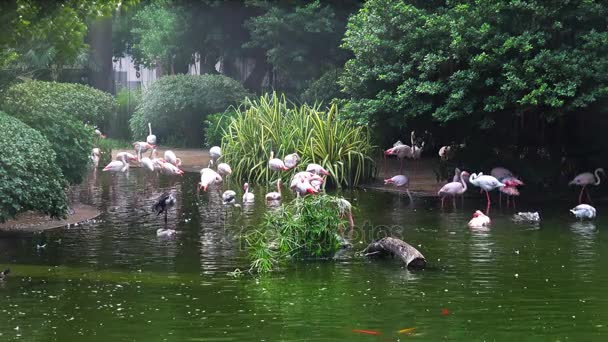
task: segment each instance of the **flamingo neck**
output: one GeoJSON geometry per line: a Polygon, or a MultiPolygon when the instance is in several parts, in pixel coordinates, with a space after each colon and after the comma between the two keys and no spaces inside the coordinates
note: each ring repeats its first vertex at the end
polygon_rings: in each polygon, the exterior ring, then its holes
{"type": "Polygon", "coordinates": [[[594,173],[595,179],[596,177],[596,183],[595,181],[594,185],[600,185],[601,181],[601,179],[599,175],[599,172],[601,172],[601,169],[596,169],[594,173]]]}
{"type": "Polygon", "coordinates": [[[466,192],[467,190],[467,185],[464,179],[465,171],[464,171],[460,173],[460,181],[463,187],[462,193],[466,192]]]}
{"type": "Polygon", "coordinates": [[[151,124],[152,123],[148,123],[149,129],[149,135],[152,135],[151,124]]]}

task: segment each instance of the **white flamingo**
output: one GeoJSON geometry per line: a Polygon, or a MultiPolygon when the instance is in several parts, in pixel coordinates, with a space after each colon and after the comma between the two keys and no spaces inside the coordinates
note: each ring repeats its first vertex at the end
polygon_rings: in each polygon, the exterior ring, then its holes
{"type": "Polygon", "coordinates": [[[223,177],[230,175],[232,172],[231,167],[226,163],[220,163],[217,167],[217,172],[223,177]]]}
{"type": "Polygon", "coordinates": [[[244,183],[243,188],[245,192],[244,193],[242,199],[243,203],[252,203],[255,201],[255,197],[253,193],[249,191],[249,185],[248,183],[244,183]]]}
{"type": "Polygon", "coordinates": [[[143,153],[147,152],[147,151],[155,148],[156,147],[146,142],[135,142],[134,141],[133,146],[138,158],[138,160],[141,159],[143,153]]]}
{"type": "Polygon", "coordinates": [[[349,226],[351,230],[354,228],[354,221],[352,213],[352,207],[351,203],[347,200],[343,198],[338,198],[337,201],[338,208],[340,212],[340,218],[344,218],[345,215],[347,217],[349,222],[349,226]]]}
{"type": "Polygon", "coordinates": [[[106,165],[102,171],[117,172],[123,172],[123,173],[129,170],[129,165],[125,159],[127,157],[123,156],[120,160],[115,160],[106,165]]]}
{"type": "Polygon", "coordinates": [[[300,159],[299,155],[296,153],[291,153],[293,154],[289,154],[284,157],[284,164],[287,168],[291,169],[295,167],[298,163],[300,159]]]}
{"type": "Polygon", "coordinates": [[[267,193],[265,197],[267,201],[280,201],[281,199],[281,179],[278,179],[277,182],[277,191],[275,192],[271,192],[267,193]]]}
{"type": "MultiPolygon", "coordinates": [[[[602,173],[605,176],[604,170],[601,168],[597,168],[594,173],[588,172],[582,173],[576,176],[573,180],[569,182],[569,185],[574,185],[582,187],[581,191],[579,195],[579,204],[582,203],[582,195],[588,185],[596,185],[594,186],[600,185],[601,179],[598,173],[602,173]]],[[[588,190],[586,191],[589,202],[591,202],[590,194],[589,194],[588,190]]]]}
{"type": "Polygon", "coordinates": [[[92,151],[91,155],[89,157],[95,169],[96,168],[97,168],[99,164],[100,159],[100,155],[101,153],[99,148],[93,148],[92,151]]]}
{"type": "Polygon", "coordinates": [[[570,212],[575,215],[574,216],[578,218],[582,221],[584,219],[592,219],[596,217],[596,209],[593,207],[587,204],[579,204],[579,205],[572,209],[570,209],[570,212]]]}
{"type": "Polygon", "coordinates": [[[181,166],[182,162],[180,158],[178,158],[174,152],[170,150],[166,150],[164,154],[164,160],[169,163],[173,164],[173,165],[178,167],[181,166]]]}
{"type": "Polygon", "coordinates": [[[149,130],[149,134],[146,139],[146,142],[151,145],[156,145],[156,143],[157,139],[155,135],[152,134],[151,123],[148,123],[149,130]]]}
{"type": "Polygon", "coordinates": [[[170,163],[166,162],[165,162],[161,164],[161,173],[171,176],[179,175],[183,175],[184,171],[180,169],[176,166],[170,163]]]}
{"type": "Polygon", "coordinates": [[[220,184],[222,181],[222,177],[218,173],[213,170],[209,168],[204,168],[200,171],[201,175],[201,179],[197,187],[197,192],[200,192],[200,188],[201,189],[206,192],[208,187],[215,184],[220,184]]]}
{"type": "Polygon", "coordinates": [[[489,197],[489,192],[497,188],[506,186],[505,184],[498,181],[495,177],[487,175],[483,175],[483,173],[478,174],[474,173],[469,177],[469,182],[473,185],[482,189],[486,193],[487,201],[487,206],[486,211],[489,211],[491,204],[490,195],[489,197]]]}
{"type": "Polygon", "coordinates": [[[154,173],[155,169],[155,166],[153,160],[148,157],[142,157],[140,161],[140,166],[147,172],[154,173]]]}
{"type": "Polygon", "coordinates": [[[441,209],[444,205],[444,201],[445,197],[450,196],[452,197],[453,207],[456,208],[455,196],[462,195],[467,191],[467,185],[464,179],[467,172],[462,170],[459,177],[461,181],[455,182],[451,182],[444,185],[438,192],[438,194],[441,198],[441,209]]]}
{"type": "Polygon", "coordinates": [[[272,151],[271,150],[268,165],[271,170],[276,171],[285,171],[290,169],[288,168],[287,168],[282,160],[277,158],[274,158],[274,152],[272,151]]]}
{"type": "Polygon", "coordinates": [[[471,228],[482,228],[486,227],[491,224],[491,221],[489,217],[479,210],[477,210],[473,215],[472,219],[468,222],[468,226],[471,228]]]}

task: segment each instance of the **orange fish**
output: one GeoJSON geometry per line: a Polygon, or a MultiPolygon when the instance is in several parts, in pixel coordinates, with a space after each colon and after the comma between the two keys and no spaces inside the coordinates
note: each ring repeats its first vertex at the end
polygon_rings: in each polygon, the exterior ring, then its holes
{"type": "Polygon", "coordinates": [[[404,328],[406,329],[399,330],[398,332],[399,334],[406,333],[410,333],[417,329],[415,328],[404,328]]]}
{"type": "Polygon", "coordinates": [[[355,329],[351,332],[366,334],[373,335],[380,335],[381,333],[379,332],[367,330],[363,330],[355,329]]]}
{"type": "Polygon", "coordinates": [[[446,316],[450,314],[450,312],[447,308],[443,308],[441,311],[442,315],[446,316]]]}

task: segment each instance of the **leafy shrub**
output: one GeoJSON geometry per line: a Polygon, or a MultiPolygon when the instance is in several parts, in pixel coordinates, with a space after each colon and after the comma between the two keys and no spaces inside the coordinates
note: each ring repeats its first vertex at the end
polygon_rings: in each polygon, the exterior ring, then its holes
{"type": "Polygon", "coordinates": [[[34,110],[38,110],[50,114],[66,114],[88,124],[97,126],[103,129],[107,128],[115,113],[117,105],[112,95],[85,85],[73,83],[63,83],[39,81],[28,81],[11,86],[4,95],[2,107],[4,111],[12,115],[19,113],[24,115],[34,110]]]}
{"type": "Polygon", "coordinates": [[[251,262],[251,270],[263,273],[271,271],[282,262],[288,259],[317,258],[323,258],[330,257],[340,249],[340,239],[338,232],[345,224],[340,214],[340,209],[338,205],[338,198],[326,195],[317,195],[295,200],[275,211],[267,212],[260,227],[247,235],[246,240],[248,245],[251,262]]]}
{"type": "Polygon", "coordinates": [[[231,121],[236,115],[236,111],[227,111],[225,112],[212,114],[208,116],[206,120],[204,120],[204,125],[205,145],[208,147],[217,146],[221,145],[222,138],[231,122],[231,121]]]}
{"type": "Polygon", "coordinates": [[[15,216],[17,213],[28,210],[37,210],[56,217],[65,216],[67,209],[67,201],[64,190],[65,182],[60,169],[55,163],[55,154],[47,140],[38,132],[17,119],[0,112],[0,144],[4,152],[0,156],[0,216],[0,223],[15,216]]]}
{"type": "MultiPolygon", "coordinates": [[[[320,111],[318,106],[295,106],[287,102],[284,96],[272,95],[267,94],[256,101],[246,100],[245,105],[237,109],[236,117],[231,121],[222,142],[224,157],[231,165],[235,176],[260,183],[266,182],[278,176],[267,167],[271,149],[279,159],[286,154],[297,152],[301,158],[300,164],[316,163],[322,165],[330,174],[330,181],[337,186],[355,186],[362,180],[369,179],[373,175],[374,163],[371,155],[373,148],[367,127],[355,126],[346,120],[341,120],[337,106],[333,105],[326,111],[320,111]]],[[[293,171],[280,173],[285,181],[295,172],[301,171],[304,167],[296,167],[293,171]]]]}
{"type": "Polygon", "coordinates": [[[334,69],[326,72],[318,79],[314,80],[310,84],[302,94],[301,97],[302,102],[312,104],[320,102],[328,106],[334,100],[332,99],[341,98],[345,95],[341,91],[341,87],[338,82],[341,71],[341,69],[334,69]]]}
{"type": "Polygon", "coordinates": [[[207,75],[174,75],[164,77],[153,83],[143,94],[143,101],[129,122],[134,140],[143,139],[148,135],[148,121],[152,124],[153,132],[161,142],[174,141],[189,146],[199,146],[202,139],[202,124],[207,115],[223,111],[230,106],[241,102],[247,95],[246,90],[236,81],[226,76],[205,74],[207,75]]]}
{"type": "Polygon", "coordinates": [[[50,143],[55,153],[57,163],[61,169],[63,174],[69,182],[73,184],[80,183],[87,169],[89,162],[89,156],[93,147],[93,139],[94,133],[91,127],[87,127],[82,123],[64,114],[49,112],[42,112],[40,108],[27,113],[21,112],[7,113],[19,119],[31,127],[42,133],[50,143]]]}

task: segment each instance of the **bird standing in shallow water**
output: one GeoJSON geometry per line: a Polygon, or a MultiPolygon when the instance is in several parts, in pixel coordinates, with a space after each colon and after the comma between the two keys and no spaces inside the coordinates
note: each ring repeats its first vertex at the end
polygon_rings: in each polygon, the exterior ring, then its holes
{"type": "Polygon", "coordinates": [[[157,216],[164,212],[166,217],[164,219],[165,223],[165,227],[167,224],[167,220],[168,210],[175,205],[176,201],[176,199],[174,195],[170,193],[163,193],[158,199],[156,203],[154,204],[152,208],[157,214],[157,216]]]}
{"type": "MultiPolygon", "coordinates": [[[[576,176],[568,185],[572,185],[583,186],[579,195],[579,204],[582,203],[582,197],[583,193],[588,185],[596,185],[596,186],[600,184],[601,180],[599,173],[605,174],[603,168],[597,168],[594,173],[588,172],[582,173],[576,176]]],[[[586,192],[588,201],[591,202],[591,199],[588,190],[586,192]]]]}
{"type": "Polygon", "coordinates": [[[391,184],[397,187],[404,187],[406,188],[406,192],[410,200],[410,202],[414,202],[413,201],[412,197],[409,191],[409,180],[407,176],[403,175],[397,175],[385,180],[384,179],[384,184],[391,184]]]}
{"type": "Polygon", "coordinates": [[[236,192],[232,190],[226,190],[222,195],[223,204],[227,205],[228,204],[234,204],[236,201],[236,192]]]}
{"type": "Polygon", "coordinates": [[[481,188],[486,194],[487,202],[486,213],[490,211],[491,202],[489,192],[497,188],[504,187],[505,185],[494,177],[487,175],[483,175],[483,173],[478,174],[474,173],[469,177],[469,182],[473,185],[481,188]]]}
{"type": "Polygon", "coordinates": [[[255,195],[251,192],[249,190],[249,184],[247,183],[245,183],[243,187],[243,188],[245,192],[243,195],[243,203],[253,203],[255,200],[255,195]]]}

